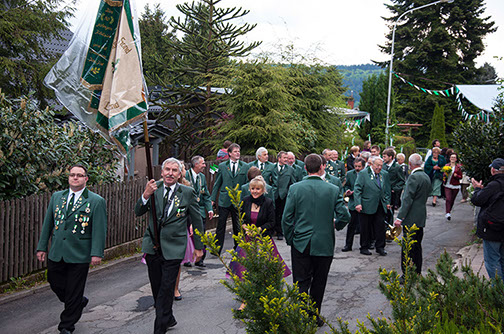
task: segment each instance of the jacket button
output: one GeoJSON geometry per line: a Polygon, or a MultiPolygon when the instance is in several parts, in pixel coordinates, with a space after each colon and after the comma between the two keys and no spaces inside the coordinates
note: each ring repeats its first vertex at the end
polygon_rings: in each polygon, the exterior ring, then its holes
{"type": "Polygon", "coordinates": [[[63,238],[63,240],[66,240],[66,238],[63,238]]]}

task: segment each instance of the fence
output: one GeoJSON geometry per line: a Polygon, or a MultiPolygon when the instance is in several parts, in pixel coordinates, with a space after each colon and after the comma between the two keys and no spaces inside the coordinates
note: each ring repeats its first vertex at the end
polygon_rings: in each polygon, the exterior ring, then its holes
{"type": "MultiPolygon", "coordinates": [[[[34,195],[24,198],[7,201],[0,201],[0,282],[4,282],[13,277],[18,277],[45,268],[44,264],[39,262],[36,257],[36,249],[46,211],[52,194],[47,193],[40,195],[34,195]]],[[[108,223],[108,229],[106,243],[106,249],[142,237],[147,224],[147,215],[136,217],[133,211],[134,205],[144,191],[146,180],[136,180],[122,183],[118,183],[92,187],[90,189],[104,197],[107,203],[108,223]]]]}

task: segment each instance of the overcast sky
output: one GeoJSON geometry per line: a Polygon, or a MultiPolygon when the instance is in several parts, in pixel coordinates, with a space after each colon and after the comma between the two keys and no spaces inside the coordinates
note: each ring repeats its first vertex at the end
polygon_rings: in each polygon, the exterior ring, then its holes
{"type": "MultiPolygon", "coordinates": [[[[314,55],[325,63],[339,65],[367,64],[374,60],[384,61],[389,59],[388,55],[381,53],[378,46],[384,44],[386,34],[388,30],[385,21],[380,17],[389,15],[382,1],[376,0],[349,0],[345,1],[325,0],[248,0],[224,0],[218,4],[222,7],[241,6],[245,9],[249,9],[250,13],[243,18],[247,23],[256,23],[257,27],[247,35],[246,40],[251,41],[263,41],[259,52],[274,52],[279,44],[285,45],[293,43],[299,53],[314,55]]],[[[484,53],[478,60],[478,66],[488,61],[496,68],[500,77],[504,77],[504,60],[499,61],[493,57],[504,57],[504,0],[486,0],[486,16],[490,16],[498,28],[497,32],[488,35],[485,41],[486,48],[484,53]]],[[[136,0],[137,12],[142,13],[145,5],[160,3],[165,12],[167,17],[182,15],[174,6],[179,3],[188,2],[183,0],[136,0]]]]}

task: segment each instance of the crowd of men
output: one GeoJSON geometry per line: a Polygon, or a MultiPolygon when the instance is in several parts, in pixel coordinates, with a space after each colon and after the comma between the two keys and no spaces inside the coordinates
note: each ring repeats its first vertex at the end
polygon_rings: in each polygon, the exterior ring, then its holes
{"type": "MultiPolygon", "coordinates": [[[[191,168],[185,173],[186,185],[180,183],[184,169],[182,162],[174,158],[163,161],[160,181],[150,180],[135,207],[135,213],[140,216],[150,211],[149,224],[144,236],[142,247],[147,265],[156,311],[154,333],[163,333],[177,324],[172,311],[175,285],[181,262],[186,253],[188,218],[196,230],[205,231],[205,220],[213,218],[215,204],[219,215],[216,231],[217,245],[223,248],[227,220],[230,215],[234,234],[240,231],[237,210],[232,204],[227,189],[240,185],[245,195],[248,181],[261,174],[266,183],[267,194],[274,202],[276,217],[274,231],[278,240],[284,240],[291,248],[293,281],[298,283],[300,291],[309,294],[320,312],[329,270],[333,259],[335,244],[335,229],[340,230],[348,225],[343,252],[352,252],[355,233],[360,233],[360,255],[371,256],[374,249],[379,256],[386,256],[386,228],[417,225],[418,229],[412,237],[415,241],[409,254],[419,274],[422,266],[422,240],[426,217],[426,202],[431,190],[431,180],[422,169],[423,161],[419,154],[411,154],[406,166],[404,154],[397,154],[391,146],[381,153],[379,146],[364,147],[362,153],[357,145],[351,148],[346,163],[340,159],[337,151],[326,149],[320,154],[308,154],[303,161],[297,160],[293,152],[279,151],[276,164],[269,161],[268,150],[262,146],[256,150],[256,160],[246,163],[241,160],[240,145],[231,142],[227,148],[228,160],[220,162],[211,195],[203,171],[206,166],[204,157],[196,156],[191,159],[191,168]],[[394,210],[399,210],[395,221],[394,210]]],[[[87,171],[83,165],[74,165],[69,170],[69,189],[54,194],[49,205],[37,250],[37,256],[40,261],[48,260],[48,280],[52,289],[65,305],[58,328],[61,333],[71,333],[88,302],[84,290],[89,264],[100,264],[105,244],[107,215],[104,198],[86,189],[87,171]],[[52,245],[48,251],[50,238],[52,245]]],[[[479,182],[472,181],[477,190],[473,202],[483,203],[486,221],[502,219],[502,212],[490,206],[496,199],[488,200],[487,193],[502,201],[502,182],[504,159],[495,159],[491,166],[494,177],[490,185],[501,190],[489,191],[479,182]]],[[[485,237],[485,255],[492,256],[494,267],[490,268],[500,276],[503,270],[495,264],[503,262],[504,254],[502,243],[485,237]]],[[[194,258],[197,266],[204,267],[204,248],[199,237],[194,235],[194,258]]]]}

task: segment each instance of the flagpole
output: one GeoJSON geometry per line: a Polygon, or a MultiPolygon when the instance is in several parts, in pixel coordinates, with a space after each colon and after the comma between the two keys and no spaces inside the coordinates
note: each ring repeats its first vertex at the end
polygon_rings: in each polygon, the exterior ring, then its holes
{"type": "MultiPolygon", "coordinates": [[[[150,151],[150,144],[148,130],[147,121],[146,117],[143,122],[144,137],[145,147],[147,166],[147,170],[148,180],[154,179],[152,163],[150,151]]],[[[152,218],[154,231],[154,248],[156,252],[160,249],[159,246],[159,240],[158,227],[156,210],[155,201],[151,195],[151,202],[150,200],[152,218]]]]}

